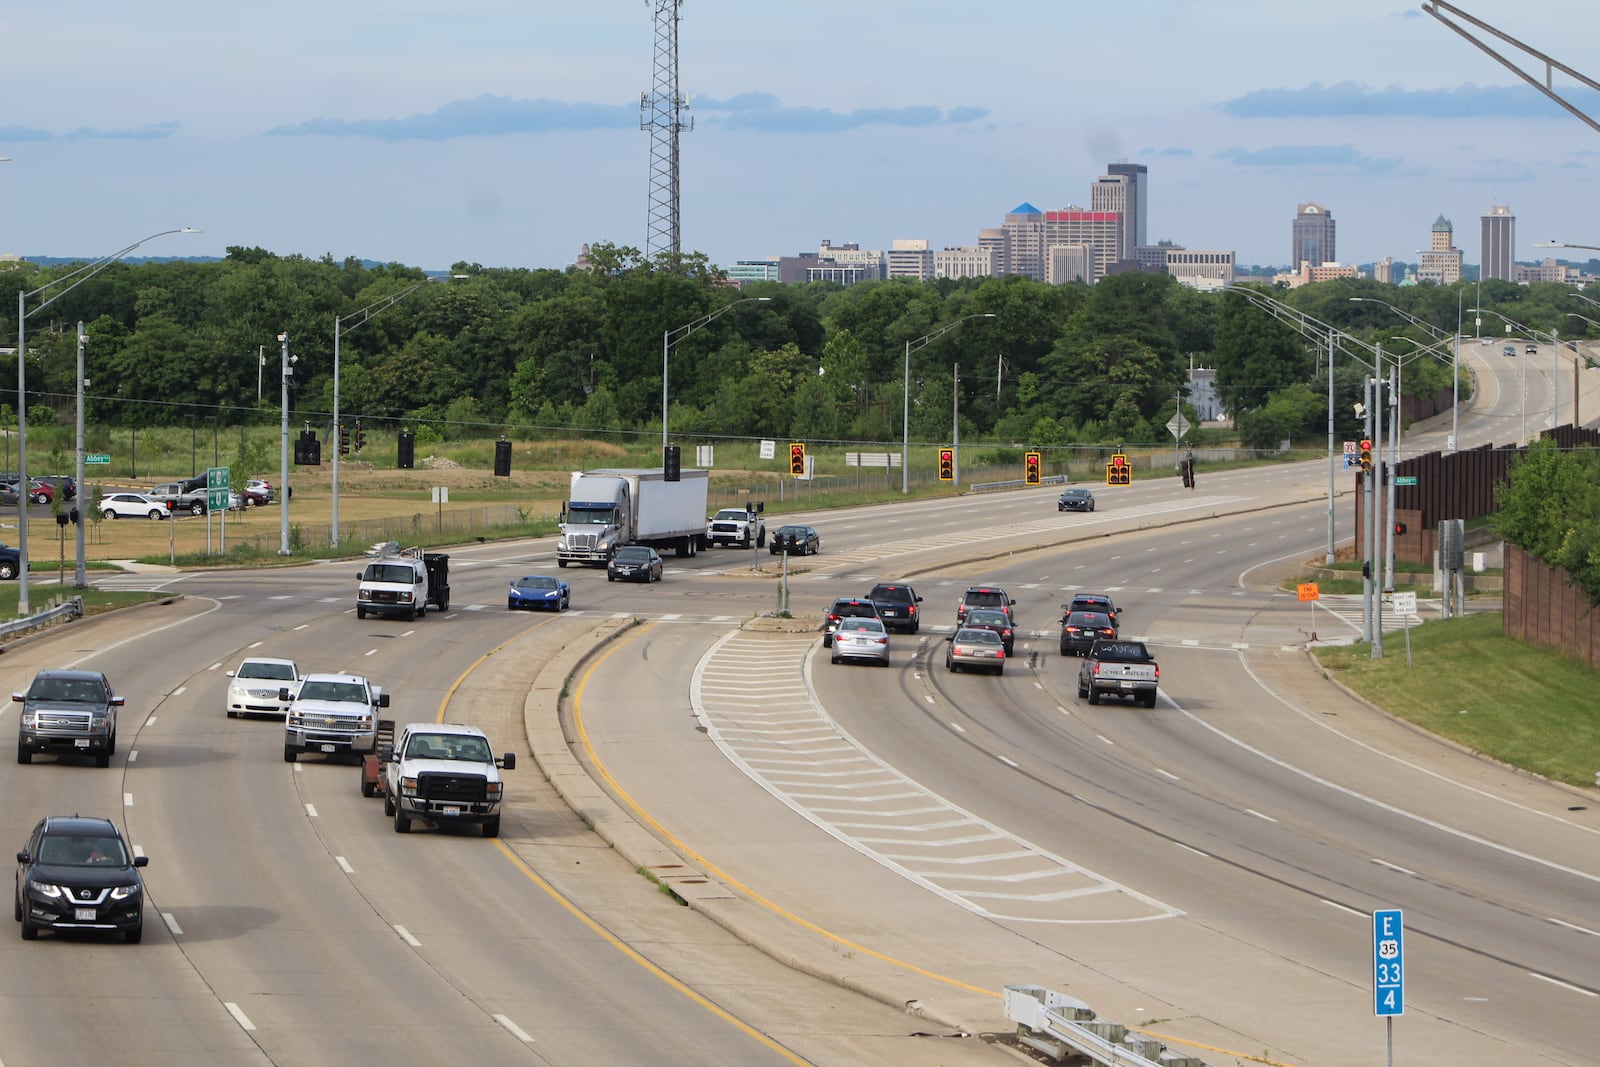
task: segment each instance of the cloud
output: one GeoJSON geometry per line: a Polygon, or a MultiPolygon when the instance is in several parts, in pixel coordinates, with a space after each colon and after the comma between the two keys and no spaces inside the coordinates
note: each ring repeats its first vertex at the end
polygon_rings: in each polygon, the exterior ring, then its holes
{"type": "MultiPolygon", "coordinates": [[[[449,103],[432,112],[390,119],[317,119],[275,127],[267,132],[273,136],[373,137],[390,142],[586,130],[637,129],[641,115],[638,107],[541,99],[526,100],[486,95],[449,103]]],[[[690,100],[690,113],[729,128],[773,132],[840,132],[871,126],[915,127],[942,124],[970,124],[988,116],[988,109],[960,106],[947,112],[935,107],[865,108],[843,113],[827,109],[784,106],[773,93],[751,92],[723,99],[702,97],[690,100]]]]}
{"type": "Polygon", "coordinates": [[[1402,161],[1398,159],[1366,156],[1351,145],[1281,145],[1258,149],[1230,148],[1217,152],[1216,156],[1241,166],[1267,168],[1306,167],[1341,168],[1369,174],[1388,173],[1398,170],[1402,161]]]}
{"type": "MultiPolygon", "coordinates": [[[[1450,89],[1406,90],[1394,85],[1377,90],[1350,81],[1328,86],[1316,82],[1302,89],[1259,89],[1218,105],[1220,112],[1240,118],[1374,117],[1385,118],[1554,118],[1562,115],[1561,108],[1529,86],[1478,86],[1470,83],[1450,89]]],[[[1591,113],[1600,105],[1600,94],[1590,90],[1561,89],[1562,95],[1577,107],[1591,113]]]]}
{"type": "Polygon", "coordinates": [[[0,142],[55,143],[97,140],[160,140],[168,138],[182,127],[178,122],[164,122],[126,130],[106,130],[84,127],[60,134],[45,130],[15,126],[0,126],[0,142]]]}

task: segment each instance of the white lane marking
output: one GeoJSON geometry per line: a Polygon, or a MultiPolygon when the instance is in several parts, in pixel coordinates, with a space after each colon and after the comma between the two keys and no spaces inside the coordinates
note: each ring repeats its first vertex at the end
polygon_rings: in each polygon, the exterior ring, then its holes
{"type": "Polygon", "coordinates": [[[535,1043],[535,1039],[520,1028],[506,1016],[502,1014],[495,1014],[492,1018],[521,1042],[530,1044],[535,1043]]]}
{"type": "Polygon", "coordinates": [[[954,730],[959,733],[965,734],[966,732],[964,728],[956,722],[952,722],[948,725],[954,730]]]}
{"type": "Polygon", "coordinates": [[[214,671],[220,668],[222,664],[219,661],[210,665],[207,669],[213,671],[214,671]]]}
{"type": "Polygon", "coordinates": [[[1323,899],[1322,902],[1326,905],[1355,916],[1365,919],[1369,918],[1368,913],[1361,912],[1348,906],[1331,900],[1323,899]]]}
{"type": "Polygon", "coordinates": [[[1381,859],[1374,857],[1370,860],[1375,864],[1406,875],[1415,876],[1416,872],[1381,859]]]}
{"type": "Polygon", "coordinates": [[[400,937],[409,945],[413,947],[421,947],[421,942],[416,938],[403,926],[396,924],[393,928],[400,937]]]}
{"type": "Polygon", "coordinates": [[[1593,997],[1600,995],[1592,991],[1581,988],[1555,978],[1534,972],[1529,972],[1530,977],[1540,980],[1570,991],[1593,997]]]}
{"type": "Polygon", "coordinates": [[[256,641],[247,646],[248,648],[253,649],[261,647],[264,645],[264,641],[256,641]]]}
{"type": "Polygon", "coordinates": [[[1268,822],[1277,823],[1279,820],[1250,808],[1245,808],[1245,813],[1268,822]]]}
{"type": "Polygon", "coordinates": [[[1166,777],[1171,780],[1176,781],[1181,780],[1179,776],[1172,773],[1161,768],[1154,768],[1155,772],[1166,777]]]}
{"type": "Polygon", "coordinates": [[[143,725],[147,727],[153,725],[157,720],[157,716],[153,714],[148,716],[143,725]]]}
{"type": "Polygon", "coordinates": [[[367,651],[363,656],[371,656],[375,654],[377,650],[376,648],[367,651]]]}
{"type": "Polygon", "coordinates": [[[175,936],[181,936],[183,932],[174,916],[170,913],[164,912],[160,912],[159,914],[171,933],[175,936]]]}
{"type": "Polygon", "coordinates": [[[354,874],[354,869],[343,855],[335,856],[335,861],[344,873],[349,874],[354,874]]]}
{"type": "Polygon", "coordinates": [[[133,805],[133,794],[130,792],[124,792],[124,807],[130,807],[133,805]]]}
{"type": "Polygon", "coordinates": [[[254,1031],[256,1027],[235,1002],[226,1002],[224,1006],[229,1013],[241,1027],[244,1031],[254,1031]]]}
{"type": "Polygon", "coordinates": [[[1003,755],[996,756],[999,760],[1015,769],[1020,769],[1020,765],[1013,760],[1003,755]]]}
{"type": "Polygon", "coordinates": [[[136,856],[144,855],[144,851],[141,845],[133,845],[133,851],[136,856]]]}
{"type": "Polygon", "coordinates": [[[305,807],[308,817],[317,818],[317,812],[315,806],[310,803],[306,803],[305,807]]]}
{"type": "Polygon", "coordinates": [[[130,763],[136,762],[138,755],[138,750],[135,749],[130,751],[128,758],[128,762],[130,763]]]}
{"type": "Polygon", "coordinates": [[[187,686],[181,686],[172,691],[171,696],[181,696],[186,690],[187,686]]]}
{"type": "Polygon", "coordinates": [[[1553,924],[1586,934],[1596,936],[1600,936],[1600,931],[1592,929],[1551,917],[1545,920],[1553,924]]]}

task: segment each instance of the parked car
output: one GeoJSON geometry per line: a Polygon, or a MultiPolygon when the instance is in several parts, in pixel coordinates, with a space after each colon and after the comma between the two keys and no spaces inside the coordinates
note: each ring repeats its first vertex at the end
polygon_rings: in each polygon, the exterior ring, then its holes
{"type": "Polygon", "coordinates": [[[1058,512],[1073,511],[1082,511],[1093,512],[1095,508],[1095,499],[1091,491],[1081,488],[1071,488],[1061,493],[1058,499],[1058,512]]]}
{"type": "Polygon", "coordinates": [[[958,673],[968,667],[992,670],[995,674],[1003,673],[1006,655],[1001,638],[993,630],[963,627],[955,631],[949,640],[946,657],[946,668],[953,673],[958,673]]]}
{"type": "Polygon", "coordinates": [[[1114,623],[1120,626],[1120,613],[1109,594],[1080,593],[1074,595],[1068,604],[1063,605],[1063,615],[1081,611],[1098,612],[1109,616],[1114,623]]]}
{"type": "Polygon", "coordinates": [[[225,709],[228,718],[247,717],[254,714],[268,714],[285,718],[302,676],[293,660],[262,657],[246,657],[236,669],[228,672],[229,681],[225,709]],[[289,699],[283,699],[284,689],[289,689],[289,699]]]}
{"type": "MultiPolygon", "coordinates": [[[[48,483],[31,479],[27,497],[30,503],[42,505],[51,503],[55,495],[55,488],[48,483]]],[[[18,502],[19,492],[16,482],[0,484],[0,506],[15,506],[18,502]]]]}
{"type": "Polygon", "coordinates": [[[154,520],[166,519],[170,517],[170,507],[166,504],[139,493],[126,492],[110,494],[101,498],[96,507],[106,519],[130,518],[146,518],[154,520]]]}
{"type": "Polygon", "coordinates": [[[969,628],[991,630],[1000,636],[1007,657],[1013,655],[1014,639],[1014,630],[1011,621],[1003,611],[990,608],[973,608],[968,611],[966,618],[962,625],[969,628]]]}
{"type": "Polygon", "coordinates": [[[656,550],[647,546],[625,546],[616,550],[607,566],[607,581],[640,581],[648,583],[661,580],[663,575],[663,562],[656,550]]]}
{"type": "Polygon", "coordinates": [[[888,631],[881,620],[869,617],[851,617],[842,619],[833,635],[831,662],[837,665],[841,660],[858,659],[868,660],[886,668],[890,662],[890,651],[888,631]]]}
{"type": "Polygon", "coordinates": [[[1117,626],[1110,617],[1098,612],[1076,611],[1068,614],[1062,621],[1060,640],[1060,655],[1086,655],[1096,640],[1111,640],[1117,636],[1117,626]]]}
{"type": "Polygon", "coordinates": [[[850,597],[837,599],[829,609],[825,622],[823,641],[823,647],[831,647],[834,634],[843,619],[863,617],[881,620],[876,605],[869,599],[850,597]]]}
{"type": "Polygon", "coordinates": [[[509,610],[528,609],[563,611],[570,607],[570,586],[566,580],[554,577],[538,575],[526,575],[509,584],[507,606],[509,610]]]}
{"type": "Polygon", "coordinates": [[[920,627],[919,610],[917,606],[922,600],[911,586],[901,583],[881,583],[873,586],[867,597],[875,604],[886,628],[917,634],[920,627]]]}
{"type": "Polygon", "coordinates": [[[71,501],[76,498],[77,490],[75,479],[71,476],[61,475],[42,476],[37,480],[50,485],[55,489],[58,496],[64,501],[71,501]]]}
{"type": "Polygon", "coordinates": [[[21,566],[20,552],[17,548],[0,543],[0,580],[11,580],[17,578],[20,572],[21,566]]]}
{"type": "Polygon", "coordinates": [[[34,940],[41,930],[119,932],[128,944],[142,940],[143,884],[139,872],[149,861],[144,854],[135,855],[112,820],[77,816],[48,817],[37,822],[16,859],[15,912],[23,940],[34,940]]]}
{"type": "Polygon", "coordinates": [[[784,525],[771,534],[769,541],[769,554],[812,555],[820,554],[820,536],[814,528],[808,525],[784,525]]]}
{"type": "Polygon", "coordinates": [[[1014,600],[1000,587],[976,586],[967,588],[958,602],[956,622],[960,624],[964,621],[967,611],[972,608],[994,608],[1004,611],[1015,625],[1014,600]]]}
{"type": "Polygon", "coordinates": [[[273,488],[269,481],[258,479],[252,479],[247,484],[242,494],[245,506],[260,506],[272,503],[274,498],[273,488]]]}

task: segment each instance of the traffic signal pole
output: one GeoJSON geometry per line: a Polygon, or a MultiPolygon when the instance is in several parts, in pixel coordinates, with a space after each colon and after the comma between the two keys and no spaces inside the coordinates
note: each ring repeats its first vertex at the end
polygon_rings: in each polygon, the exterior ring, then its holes
{"type": "MultiPolygon", "coordinates": [[[[1361,536],[1363,572],[1362,640],[1370,643],[1372,639],[1372,558],[1374,505],[1373,482],[1375,470],[1364,469],[1362,474],[1363,508],[1361,536]]],[[[1369,377],[1364,380],[1364,425],[1365,440],[1371,442],[1373,433],[1374,379],[1369,377]]]]}
{"type": "Polygon", "coordinates": [[[1385,465],[1383,457],[1383,428],[1386,403],[1381,344],[1376,349],[1376,375],[1374,379],[1374,396],[1376,409],[1374,413],[1374,459],[1375,485],[1369,492],[1369,500],[1373,505],[1369,527],[1373,533],[1369,543],[1368,555],[1371,560],[1369,587],[1373,589],[1371,596],[1372,635],[1371,658],[1382,659],[1382,591],[1374,586],[1379,578],[1382,558],[1379,554],[1381,512],[1384,500],[1382,489],[1385,478],[1385,465]]]}

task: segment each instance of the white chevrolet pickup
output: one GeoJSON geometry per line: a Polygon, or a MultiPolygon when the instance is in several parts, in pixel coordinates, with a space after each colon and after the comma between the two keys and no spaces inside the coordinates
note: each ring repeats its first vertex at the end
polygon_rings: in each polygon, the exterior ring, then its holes
{"type": "Polygon", "coordinates": [[[338,674],[310,674],[303,677],[296,690],[286,686],[279,689],[279,701],[290,702],[285,722],[284,761],[295,762],[300,752],[318,752],[334,755],[360,755],[373,751],[377,745],[378,727],[377,709],[389,707],[390,696],[361,676],[338,674]]]}
{"type": "Polygon", "coordinates": [[[404,728],[383,771],[385,814],[393,817],[395,833],[409,833],[414,819],[434,825],[479,823],[484,837],[498,837],[500,826],[500,808],[504,795],[500,769],[515,769],[516,754],[507,752],[497,760],[483,731],[471,726],[439,723],[411,723],[404,728]]]}
{"type": "Polygon", "coordinates": [[[766,547],[766,530],[764,520],[758,510],[743,508],[725,508],[720,510],[707,521],[706,538],[707,545],[729,545],[749,549],[752,545],[766,547]]]}

